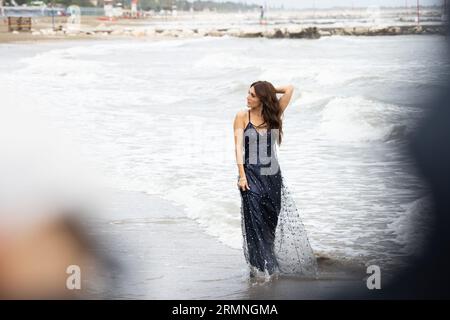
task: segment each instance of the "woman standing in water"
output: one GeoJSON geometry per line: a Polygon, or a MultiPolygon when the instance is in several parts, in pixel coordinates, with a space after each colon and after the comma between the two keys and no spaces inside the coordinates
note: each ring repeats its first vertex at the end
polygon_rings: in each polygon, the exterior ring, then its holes
{"type": "Polygon", "coordinates": [[[294,89],[292,85],[276,88],[268,81],[258,81],[250,85],[247,98],[248,111],[241,111],[237,113],[234,122],[236,160],[239,172],[238,185],[241,197],[241,217],[244,246],[244,255],[249,266],[251,276],[280,274],[295,274],[305,276],[317,276],[317,263],[307,237],[306,232],[300,218],[293,199],[284,183],[282,174],[277,159],[276,145],[281,143],[282,137],[282,116],[291,99],[294,89]],[[277,98],[277,93],[283,94],[281,98],[277,98]]]}

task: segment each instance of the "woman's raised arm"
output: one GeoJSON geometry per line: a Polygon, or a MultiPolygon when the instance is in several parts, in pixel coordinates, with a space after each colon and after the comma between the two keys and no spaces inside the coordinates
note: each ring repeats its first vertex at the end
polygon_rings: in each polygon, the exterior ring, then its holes
{"type": "Polygon", "coordinates": [[[276,93],[281,93],[283,94],[279,100],[280,107],[283,113],[289,104],[290,100],[291,100],[294,89],[294,86],[292,85],[286,85],[288,86],[275,87],[276,93]]]}

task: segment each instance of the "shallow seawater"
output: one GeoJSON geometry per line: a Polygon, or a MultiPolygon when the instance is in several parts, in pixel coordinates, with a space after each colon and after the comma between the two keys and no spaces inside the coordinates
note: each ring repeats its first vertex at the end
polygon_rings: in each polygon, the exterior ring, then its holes
{"type": "Polygon", "coordinates": [[[46,119],[61,134],[60,138],[71,142],[82,157],[97,164],[113,189],[145,192],[160,196],[182,207],[186,216],[197,221],[204,232],[232,248],[241,248],[240,199],[236,183],[237,168],[235,163],[232,125],[236,111],[245,109],[248,85],[257,80],[267,80],[277,85],[294,84],[296,91],[284,119],[284,139],[279,151],[281,169],[305,224],[312,247],[320,255],[386,265],[394,264],[413,251],[423,232],[411,224],[417,220],[422,227],[427,225],[422,213],[430,209],[428,190],[416,175],[412,160],[407,153],[407,140],[426,111],[428,100],[440,91],[449,72],[448,51],[441,36],[414,36],[387,37],[326,37],[318,40],[210,38],[161,41],[119,41],[47,43],[30,46],[23,44],[0,44],[0,57],[9,62],[1,66],[2,110],[11,110],[20,105],[46,119]]]}

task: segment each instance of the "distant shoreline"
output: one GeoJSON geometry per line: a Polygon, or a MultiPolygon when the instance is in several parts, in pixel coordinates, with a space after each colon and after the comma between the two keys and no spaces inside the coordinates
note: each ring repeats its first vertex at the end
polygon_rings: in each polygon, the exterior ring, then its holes
{"type": "Polygon", "coordinates": [[[412,10],[383,10],[373,12],[356,8],[352,10],[337,11],[325,10],[294,12],[287,12],[269,11],[267,20],[259,21],[255,12],[233,13],[224,14],[218,13],[194,13],[181,12],[176,16],[162,16],[155,14],[149,17],[137,19],[115,18],[110,20],[103,16],[81,16],[81,24],[76,28],[67,23],[68,17],[59,16],[54,18],[48,17],[32,17],[31,31],[23,32],[14,31],[9,33],[6,17],[0,17],[0,43],[81,39],[85,40],[94,39],[120,39],[139,38],[151,40],[166,40],[172,38],[199,38],[207,36],[214,37],[226,36],[248,38],[277,38],[296,39],[300,38],[313,39],[334,35],[345,36],[370,36],[393,35],[430,34],[446,35],[446,21],[439,10],[424,10],[420,24],[414,21],[415,16],[412,10]]]}
{"type": "Polygon", "coordinates": [[[310,27],[304,28],[294,27],[274,28],[263,30],[255,28],[249,28],[241,30],[222,28],[215,28],[199,30],[198,28],[188,29],[139,28],[126,30],[106,28],[89,31],[72,32],[56,31],[49,29],[43,29],[42,32],[0,32],[0,43],[25,42],[55,41],[62,40],[98,40],[121,39],[142,39],[155,41],[159,40],[180,39],[210,37],[219,37],[228,36],[242,38],[296,39],[318,39],[322,37],[333,36],[384,36],[407,35],[446,35],[446,30],[445,26],[439,25],[429,25],[427,26],[392,26],[379,28],[369,27],[310,27]]]}

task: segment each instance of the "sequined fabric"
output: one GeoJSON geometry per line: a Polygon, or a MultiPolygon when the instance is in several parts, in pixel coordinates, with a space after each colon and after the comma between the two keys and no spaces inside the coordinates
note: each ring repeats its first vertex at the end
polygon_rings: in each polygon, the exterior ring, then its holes
{"type": "Polygon", "coordinates": [[[244,168],[250,190],[243,191],[239,189],[241,197],[241,223],[243,235],[243,247],[246,260],[252,272],[260,272],[270,275],[276,273],[301,275],[313,277],[317,275],[317,263],[307,237],[306,232],[293,199],[285,184],[278,162],[276,148],[278,130],[265,130],[259,132],[251,122],[249,117],[249,122],[244,131],[244,168]]]}

